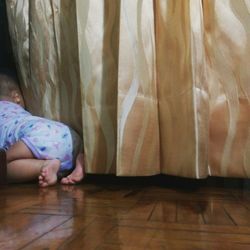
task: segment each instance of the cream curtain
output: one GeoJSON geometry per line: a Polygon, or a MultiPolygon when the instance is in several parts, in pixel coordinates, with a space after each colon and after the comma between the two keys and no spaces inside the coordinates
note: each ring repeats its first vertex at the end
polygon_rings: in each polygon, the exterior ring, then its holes
{"type": "Polygon", "coordinates": [[[212,175],[227,176],[241,176],[250,177],[250,99],[250,57],[250,1],[219,0],[213,1],[206,0],[204,3],[204,15],[205,39],[206,61],[207,79],[209,90],[210,118],[210,127],[209,154],[211,173],[212,175]]]}
{"type": "Polygon", "coordinates": [[[139,176],[152,175],[161,173],[194,178],[204,178],[209,175],[222,176],[249,177],[250,173],[250,108],[249,104],[250,86],[250,0],[100,0],[6,0],[11,37],[27,108],[35,114],[62,121],[76,129],[83,136],[87,173],[114,173],[120,176],[139,176]]]}

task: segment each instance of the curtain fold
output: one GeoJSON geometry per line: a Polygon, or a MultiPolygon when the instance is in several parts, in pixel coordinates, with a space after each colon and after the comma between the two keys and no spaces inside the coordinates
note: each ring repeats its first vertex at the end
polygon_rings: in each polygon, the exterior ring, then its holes
{"type": "Polygon", "coordinates": [[[250,173],[250,108],[249,104],[250,86],[249,60],[250,44],[250,0],[115,0],[17,0],[6,1],[12,43],[27,107],[32,113],[64,122],[78,131],[83,137],[87,173],[111,173],[121,176],[147,176],[161,173],[192,178],[204,178],[209,175],[222,176],[249,177],[250,173]]]}
{"type": "Polygon", "coordinates": [[[145,1],[121,0],[121,6],[119,56],[118,95],[118,107],[117,118],[118,122],[117,145],[117,173],[120,175],[130,175],[134,176],[143,175],[150,175],[160,173],[159,133],[158,110],[156,83],[156,73],[154,15],[153,1],[145,1]]]}
{"type": "Polygon", "coordinates": [[[6,2],[9,21],[10,33],[18,67],[27,108],[34,114],[61,121],[66,123],[74,128],[82,134],[81,111],[80,76],[79,71],[77,34],[75,2],[68,0],[64,1],[56,0],[55,1],[43,0],[30,1],[26,0],[15,0],[6,2]]]}
{"type": "Polygon", "coordinates": [[[161,147],[161,165],[163,173],[181,176],[201,178],[207,176],[207,159],[208,103],[206,82],[204,73],[203,22],[201,0],[185,1],[165,1],[155,0],[156,16],[157,81],[158,87],[158,93],[160,121],[161,147]]]}
{"type": "Polygon", "coordinates": [[[92,0],[82,1],[76,1],[77,12],[79,58],[79,65],[81,78],[83,118],[83,136],[84,140],[87,165],[87,172],[92,173],[115,173],[116,169],[117,119],[116,121],[117,111],[117,92],[118,70],[119,40],[120,1],[106,1],[92,0]]]}
{"type": "Polygon", "coordinates": [[[210,139],[209,141],[210,155],[209,159],[211,171],[211,175],[249,177],[250,173],[249,149],[250,143],[250,108],[249,104],[250,86],[250,62],[249,58],[250,52],[250,0],[235,1],[225,0],[221,1],[217,0],[212,1],[204,0],[205,35],[207,71],[209,80],[210,100],[210,139]]]}

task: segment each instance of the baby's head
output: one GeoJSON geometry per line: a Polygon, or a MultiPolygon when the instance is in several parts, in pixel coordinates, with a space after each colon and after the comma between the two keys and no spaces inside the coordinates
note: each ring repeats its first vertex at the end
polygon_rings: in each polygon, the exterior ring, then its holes
{"type": "Polygon", "coordinates": [[[0,70],[0,100],[4,101],[8,101],[13,102],[20,105],[20,106],[24,107],[24,102],[21,91],[19,87],[17,79],[14,74],[12,74],[9,72],[1,72],[0,70]]]}

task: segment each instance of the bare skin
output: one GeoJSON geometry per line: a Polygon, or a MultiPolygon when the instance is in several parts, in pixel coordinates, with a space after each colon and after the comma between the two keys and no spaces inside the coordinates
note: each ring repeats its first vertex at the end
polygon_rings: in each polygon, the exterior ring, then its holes
{"type": "Polygon", "coordinates": [[[26,145],[21,141],[19,141],[13,145],[8,149],[6,153],[7,159],[7,177],[9,182],[21,182],[30,181],[34,179],[39,175],[41,168],[44,163],[44,160],[39,160],[35,159],[32,153],[26,145]],[[19,170],[22,169],[22,171],[19,170]]]}
{"type": "MultiPolygon", "coordinates": [[[[34,180],[38,177],[39,187],[46,187],[54,185],[57,183],[57,173],[60,167],[60,161],[56,159],[48,160],[42,160],[34,158],[34,156],[27,146],[21,141],[19,141],[9,148],[6,153],[7,155],[7,177],[9,182],[16,183],[25,182],[34,180]]],[[[82,152],[77,156],[76,163],[76,167],[70,175],[62,179],[61,183],[66,185],[75,184],[81,181],[84,177],[84,158],[82,152]]]]}
{"type": "Polygon", "coordinates": [[[38,178],[40,187],[47,187],[53,185],[55,185],[57,182],[57,173],[60,167],[60,161],[56,159],[52,160],[46,160],[41,168],[39,177],[38,178]]]}
{"type": "Polygon", "coordinates": [[[76,165],[74,169],[71,174],[66,177],[62,178],[61,183],[61,184],[70,185],[78,183],[83,179],[85,174],[84,171],[84,157],[83,153],[81,153],[77,155],[76,161],[76,165]]]}
{"type": "Polygon", "coordinates": [[[33,154],[25,144],[21,140],[9,148],[6,153],[7,155],[7,177],[9,182],[16,182],[14,183],[21,182],[31,181],[39,177],[39,186],[44,187],[54,185],[57,181],[57,173],[60,166],[60,161],[55,159],[56,160],[42,160],[34,158],[33,154]]]}

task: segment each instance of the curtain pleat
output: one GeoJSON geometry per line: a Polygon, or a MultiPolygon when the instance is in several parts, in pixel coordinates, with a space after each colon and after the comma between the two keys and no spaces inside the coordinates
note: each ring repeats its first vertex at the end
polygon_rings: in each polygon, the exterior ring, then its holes
{"type": "Polygon", "coordinates": [[[155,39],[153,1],[145,1],[123,0],[121,2],[119,57],[118,97],[118,107],[117,118],[118,122],[117,143],[117,171],[118,175],[150,175],[160,173],[159,133],[158,110],[156,80],[155,39]]]}
{"type": "Polygon", "coordinates": [[[206,0],[204,3],[205,37],[207,69],[210,94],[210,138],[209,142],[210,154],[209,160],[211,172],[211,175],[223,176],[250,177],[250,147],[250,105],[249,101],[250,93],[250,62],[249,58],[250,52],[250,1],[217,0],[211,1],[206,0]]]}
{"type": "Polygon", "coordinates": [[[21,80],[22,89],[24,93],[27,109],[35,115],[44,116],[51,119],[60,120],[71,126],[82,134],[81,109],[80,77],[78,65],[78,54],[77,31],[75,10],[75,2],[70,0],[62,1],[58,0],[54,1],[45,0],[27,1],[12,0],[14,1],[6,1],[9,19],[10,35],[11,33],[13,48],[15,53],[21,80]]]}
{"type": "Polygon", "coordinates": [[[93,0],[82,1],[76,1],[77,5],[78,38],[79,48],[79,61],[81,80],[83,107],[83,130],[87,168],[88,173],[116,173],[116,163],[117,123],[116,117],[117,113],[117,87],[118,75],[119,31],[120,7],[120,1],[106,1],[93,0]]]}
{"type": "Polygon", "coordinates": [[[250,176],[250,83],[249,59],[250,45],[250,0],[115,0],[13,0],[6,1],[11,38],[27,108],[34,114],[62,121],[76,129],[83,137],[87,173],[113,173],[120,176],[147,176],[161,173],[192,178],[204,178],[209,175],[246,177],[250,176]]]}
{"type": "Polygon", "coordinates": [[[158,87],[158,94],[160,121],[161,147],[161,162],[162,172],[174,175],[199,178],[207,175],[207,131],[208,101],[204,76],[203,35],[202,18],[203,20],[201,1],[184,1],[180,0],[174,1],[163,1],[155,0],[156,16],[157,81],[158,87]]]}
{"type": "Polygon", "coordinates": [[[30,52],[29,54],[30,47],[30,43],[29,37],[30,31],[29,20],[30,22],[29,15],[29,1],[25,0],[17,1],[18,0],[12,1],[6,1],[7,12],[9,25],[9,30],[12,42],[12,46],[18,70],[19,70],[21,83],[22,83],[22,87],[24,94],[26,100],[27,106],[32,106],[33,97],[33,91],[30,91],[29,85],[30,73],[30,52]],[[31,103],[31,105],[28,104],[31,103]]]}

